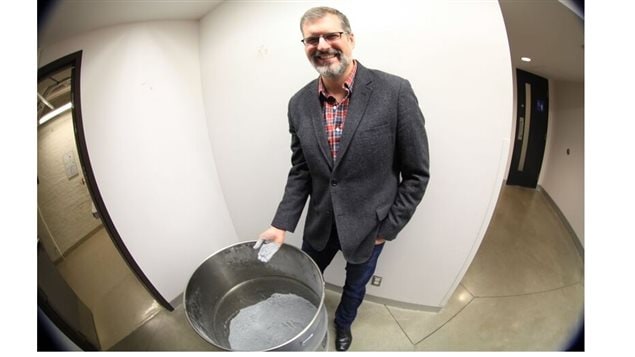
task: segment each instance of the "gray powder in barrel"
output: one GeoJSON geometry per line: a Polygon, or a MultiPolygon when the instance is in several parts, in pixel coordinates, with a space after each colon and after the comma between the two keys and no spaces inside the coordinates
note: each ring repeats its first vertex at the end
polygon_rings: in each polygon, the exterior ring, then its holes
{"type": "Polygon", "coordinates": [[[307,300],[294,294],[280,294],[276,293],[267,299],[242,309],[230,322],[229,337],[230,346],[232,350],[252,351],[265,350],[287,342],[308,326],[317,311],[317,307],[307,300]]]}

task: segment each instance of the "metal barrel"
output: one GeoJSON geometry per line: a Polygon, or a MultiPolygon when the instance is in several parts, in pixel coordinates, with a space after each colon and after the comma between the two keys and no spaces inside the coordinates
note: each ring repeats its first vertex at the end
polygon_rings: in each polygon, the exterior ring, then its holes
{"type": "Polygon", "coordinates": [[[190,277],[184,295],[185,314],[193,329],[204,339],[220,349],[231,351],[311,351],[326,350],[328,325],[326,308],[324,304],[325,284],[321,272],[315,263],[306,253],[291,245],[283,244],[270,261],[265,264],[257,259],[258,250],[252,248],[256,241],[248,241],[226,247],[206,258],[190,277]]]}

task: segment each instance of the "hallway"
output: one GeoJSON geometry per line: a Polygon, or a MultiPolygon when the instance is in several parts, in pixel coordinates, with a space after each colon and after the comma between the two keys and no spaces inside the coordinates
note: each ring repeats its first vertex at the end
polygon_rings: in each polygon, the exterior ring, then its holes
{"type": "MultiPolygon", "coordinates": [[[[353,329],[353,342],[350,351],[554,351],[567,349],[584,319],[584,261],[571,236],[543,192],[512,186],[504,186],[488,231],[469,269],[445,308],[439,313],[409,310],[366,301],[362,305],[353,329]]],[[[182,303],[171,312],[162,309],[144,324],[110,348],[111,351],[174,351],[185,350],[212,351],[216,349],[197,335],[187,322],[182,303]]],[[[327,290],[326,303],[329,316],[333,316],[339,297],[338,293],[327,290]]],[[[330,320],[328,350],[333,350],[334,327],[330,320]]]]}
{"type": "Polygon", "coordinates": [[[98,337],[101,349],[107,349],[125,337],[157,313],[163,309],[150,295],[128,267],[110,239],[106,230],[102,227],[80,244],[64,259],[55,266],[80,299],[90,310],[93,316],[96,333],[98,337]]]}

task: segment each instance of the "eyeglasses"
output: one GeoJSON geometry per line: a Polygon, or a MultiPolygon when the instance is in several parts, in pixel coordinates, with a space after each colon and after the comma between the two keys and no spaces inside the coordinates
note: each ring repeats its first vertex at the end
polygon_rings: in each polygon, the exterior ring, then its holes
{"type": "Polygon", "coordinates": [[[330,32],[332,33],[328,33],[317,36],[312,36],[304,38],[300,41],[306,46],[315,46],[319,44],[320,37],[321,38],[323,38],[326,42],[331,43],[340,39],[342,35],[343,34],[348,32],[330,32]]]}

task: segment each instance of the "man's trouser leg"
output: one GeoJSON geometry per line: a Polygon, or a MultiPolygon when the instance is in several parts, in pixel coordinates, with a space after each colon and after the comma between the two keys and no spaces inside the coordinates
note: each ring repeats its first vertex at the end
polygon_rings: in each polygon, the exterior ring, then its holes
{"type": "Polygon", "coordinates": [[[344,329],[350,328],[357,314],[357,310],[362,303],[366,292],[366,285],[374,274],[379,256],[385,244],[375,245],[372,255],[367,262],[360,264],[355,264],[347,263],[346,268],[346,279],[340,302],[335,314],[335,325],[344,329]]]}

